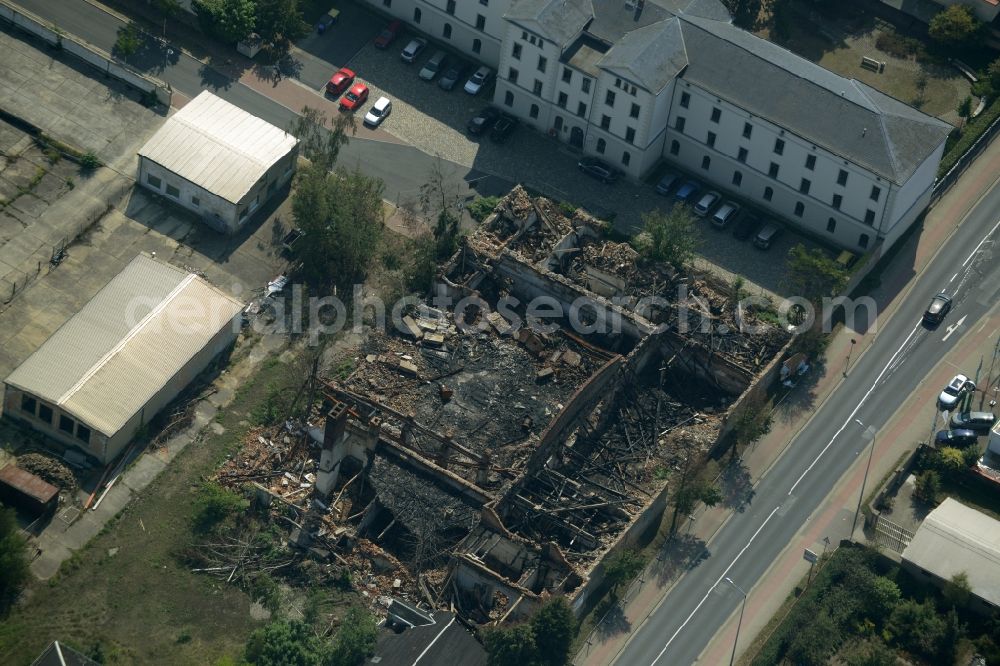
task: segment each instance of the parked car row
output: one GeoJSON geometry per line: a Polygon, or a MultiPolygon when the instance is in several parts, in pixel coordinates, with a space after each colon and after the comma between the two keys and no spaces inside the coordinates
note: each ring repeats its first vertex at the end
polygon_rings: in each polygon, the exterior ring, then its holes
{"type": "MultiPolygon", "coordinates": [[[[473,67],[468,63],[454,58],[445,50],[438,48],[419,71],[418,75],[422,80],[430,82],[439,77],[438,84],[441,89],[449,91],[465,78],[464,91],[471,95],[476,95],[492,80],[494,72],[490,67],[480,66],[469,75],[473,67]]],[[[413,64],[428,45],[427,39],[416,37],[409,41],[400,53],[401,61],[413,64]]],[[[393,21],[375,38],[375,46],[384,49],[395,40],[402,28],[400,21],[393,21]]]]}
{"type": "Polygon", "coordinates": [[[763,223],[758,214],[748,211],[744,214],[741,205],[733,201],[723,199],[722,195],[715,191],[702,191],[702,186],[695,180],[682,178],[678,173],[668,172],[658,182],[655,188],[656,192],[663,196],[670,196],[672,192],[676,202],[691,205],[696,216],[709,219],[712,225],[718,229],[725,229],[734,223],[733,236],[743,241],[753,238],[754,247],[764,250],[768,249],[781,232],[781,227],[773,222],[763,223]]]}
{"type": "Polygon", "coordinates": [[[492,106],[484,108],[473,117],[467,124],[466,128],[469,134],[476,136],[482,135],[488,132],[491,140],[497,143],[503,143],[507,141],[519,125],[517,118],[504,113],[492,106]]]}
{"type": "Polygon", "coordinates": [[[935,436],[935,442],[936,446],[965,447],[975,445],[979,437],[989,435],[991,429],[997,421],[997,417],[991,412],[966,412],[954,414],[950,420],[950,429],[938,431],[935,436]]]}

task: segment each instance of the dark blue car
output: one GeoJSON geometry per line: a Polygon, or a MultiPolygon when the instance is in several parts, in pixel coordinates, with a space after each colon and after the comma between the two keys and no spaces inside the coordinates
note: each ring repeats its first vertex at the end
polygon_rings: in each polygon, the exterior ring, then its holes
{"type": "Polygon", "coordinates": [[[690,203],[695,198],[699,188],[697,183],[691,180],[687,180],[679,187],[675,194],[675,199],[680,202],[690,203]]]}

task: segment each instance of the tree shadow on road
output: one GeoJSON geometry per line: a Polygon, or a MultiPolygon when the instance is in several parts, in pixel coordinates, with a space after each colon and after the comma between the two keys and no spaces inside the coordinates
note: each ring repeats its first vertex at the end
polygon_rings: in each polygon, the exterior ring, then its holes
{"type": "Polygon", "coordinates": [[[603,640],[618,635],[630,632],[632,630],[632,626],[624,613],[621,605],[616,598],[612,596],[608,596],[602,601],[597,610],[597,615],[602,618],[596,628],[598,636],[603,640]]]}
{"type": "Polygon", "coordinates": [[[783,424],[787,424],[797,419],[802,413],[815,407],[817,398],[817,384],[825,372],[827,363],[824,358],[817,361],[810,360],[811,367],[808,374],[797,378],[795,385],[789,388],[782,386],[776,404],[773,414],[774,418],[783,424]]]}
{"type": "Polygon", "coordinates": [[[718,480],[722,491],[724,505],[729,508],[741,513],[750,505],[755,494],[753,483],[748,467],[741,461],[736,461],[724,469],[718,480]]]}
{"type": "Polygon", "coordinates": [[[666,541],[661,548],[659,554],[650,567],[650,573],[656,577],[657,584],[661,587],[677,579],[687,571],[696,567],[709,556],[705,541],[699,537],[688,534],[675,534],[673,538],[666,541]]]}

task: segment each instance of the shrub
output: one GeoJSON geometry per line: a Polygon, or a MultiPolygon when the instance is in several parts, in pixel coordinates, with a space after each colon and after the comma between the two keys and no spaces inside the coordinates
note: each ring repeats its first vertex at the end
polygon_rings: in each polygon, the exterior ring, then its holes
{"type": "Polygon", "coordinates": [[[80,166],[86,170],[92,170],[101,166],[101,162],[93,151],[89,151],[80,157],[80,166]]]}
{"type": "Polygon", "coordinates": [[[4,607],[11,598],[17,595],[28,579],[28,564],[26,543],[18,528],[15,512],[0,505],[0,608],[4,607]]]}
{"type": "Polygon", "coordinates": [[[495,208],[499,202],[499,197],[492,196],[486,197],[478,197],[468,206],[468,210],[471,216],[479,222],[482,222],[495,208]]]}
{"type": "Polygon", "coordinates": [[[939,473],[934,470],[930,469],[924,471],[917,477],[915,488],[913,495],[918,500],[928,504],[936,504],[941,487],[941,482],[939,473]]]}
{"type": "Polygon", "coordinates": [[[201,488],[195,501],[194,525],[198,531],[207,531],[233,513],[246,509],[250,503],[240,495],[211,482],[207,482],[201,488]]]}

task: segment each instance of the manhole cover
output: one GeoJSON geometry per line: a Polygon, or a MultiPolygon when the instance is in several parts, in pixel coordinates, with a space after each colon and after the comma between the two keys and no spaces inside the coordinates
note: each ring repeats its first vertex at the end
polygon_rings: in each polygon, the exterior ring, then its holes
{"type": "Polygon", "coordinates": [[[70,525],[77,519],[80,514],[79,508],[75,507],[70,507],[65,509],[60,516],[60,518],[65,524],[70,525]]]}

